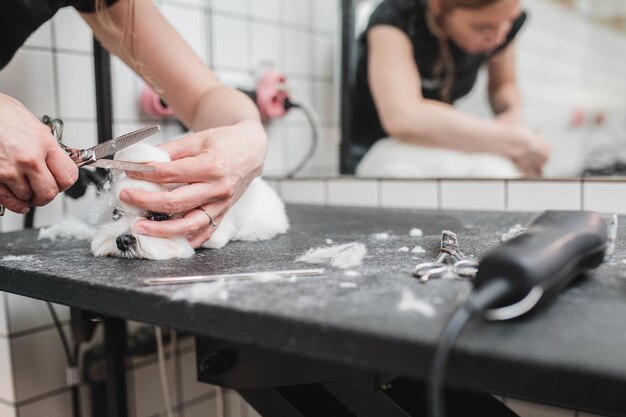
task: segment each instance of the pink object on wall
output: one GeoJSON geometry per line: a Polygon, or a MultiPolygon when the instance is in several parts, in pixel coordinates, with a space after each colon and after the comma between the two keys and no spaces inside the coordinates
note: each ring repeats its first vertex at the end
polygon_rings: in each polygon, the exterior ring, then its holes
{"type": "Polygon", "coordinates": [[[599,111],[595,114],[594,121],[596,125],[597,126],[601,126],[605,124],[606,120],[606,115],[604,111],[599,111]]]}
{"type": "Polygon", "coordinates": [[[582,127],[585,123],[586,115],[585,117],[585,112],[584,110],[579,108],[574,110],[571,115],[570,121],[570,125],[573,127],[577,128],[582,127]]]}
{"type": "Polygon", "coordinates": [[[148,115],[160,118],[172,116],[174,115],[174,111],[167,105],[153,89],[148,86],[145,86],[141,94],[140,100],[140,104],[142,111],[148,115]]]}
{"type": "Polygon", "coordinates": [[[285,104],[289,97],[286,87],[286,76],[273,70],[267,70],[259,79],[256,90],[257,100],[257,105],[264,120],[272,119],[284,116],[288,112],[285,104]]]}

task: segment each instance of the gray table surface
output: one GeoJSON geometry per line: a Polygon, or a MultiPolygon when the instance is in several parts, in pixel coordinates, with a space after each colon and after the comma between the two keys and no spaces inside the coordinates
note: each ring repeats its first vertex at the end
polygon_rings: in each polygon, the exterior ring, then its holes
{"type": "MultiPolygon", "coordinates": [[[[516,223],[528,223],[533,214],[288,206],[291,228],[287,234],[266,242],[232,242],[221,250],[201,250],[191,259],[168,261],[125,260],[112,258],[96,259],[90,254],[87,241],[37,241],[37,230],[0,234],[0,290],[80,308],[108,315],[162,325],[199,334],[352,366],[420,378],[426,375],[436,342],[447,319],[471,288],[465,280],[444,279],[421,284],[410,275],[415,263],[430,260],[436,255],[442,228],[457,232],[464,253],[480,257],[500,242],[500,236],[516,223]],[[337,244],[357,241],[365,244],[369,253],[361,266],[353,268],[360,276],[347,276],[344,271],[329,267],[325,276],[269,281],[226,282],[224,291],[216,284],[155,287],[142,286],[142,278],[151,277],[304,268],[312,266],[295,260],[309,248],[325,245],[325,239],[331,239],[337,244]],[[433,306],[434,315],[399,309],[403,291],[433,306]],[[420,244],[427,252],[419,255],[397,251],[404,246],[410,248],[420,244]],[[422,229],[425,236],[418,238],[408,236],[413,227],[422,229]],[[388,232],[389,239],[375,239],[373,233],[388,232]],[[345,282],[356,284],[356,289],[340,285],[345,282]]],[[[484,387],[559,402],[574,391],[579,398],[617,395],[606,387],[617,386],[623,391],[626,381],[626,277],[624,230],[620,229],[616,252],[610,261],[561,295],[555,303],[525,319],[504,323],[473,322],[456,345],[448,379],[473,387],[484,387]],[[535,384],[558,384],[561,380],[566,387],[542,396],[535,384]]]]}

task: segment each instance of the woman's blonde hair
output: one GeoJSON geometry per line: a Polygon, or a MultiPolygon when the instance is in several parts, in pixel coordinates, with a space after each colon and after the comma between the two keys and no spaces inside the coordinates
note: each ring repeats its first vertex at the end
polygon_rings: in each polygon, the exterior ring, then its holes
{"type": "Polygon", "coordinates": [[[451,102],[451,92],[454,81],[455,65],[453,56],[450,48],[448,36],[443,29],[441,22],[442,17],[451,10],[455,8],[463,8],[476,9],[486,7],[491,5],[501,0],[440,0],[443,12],[435,15],[430,6],[427,6],[426,15],[426,22],[430,31],[435,35],[438,40],[439,46],[439,55],[433,69],[433,75],[437,78],[441,78],[445,74],[442,85],[440,89],[440,95],[443,100],[447,102],[451,102]]]}

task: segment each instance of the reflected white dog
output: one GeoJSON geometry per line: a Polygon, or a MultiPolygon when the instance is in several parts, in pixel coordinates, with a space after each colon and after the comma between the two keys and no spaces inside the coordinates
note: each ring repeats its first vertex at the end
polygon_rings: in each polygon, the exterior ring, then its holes
{"type": "Polygon", "coordinates": [[[450,150],[427,147],[404,143],[392,138],[380,140],[375,143],[357,167],[356,175],[363,177],[401,178],[515,178],[522,176],[515,166],[509,159],[491,154],[468,153],[450,150]]]}
{"type": "MultiPolygon", "coordinates": [[[[194,254],[194,250],[185,237],[163,238],[137,234],[134,229],[134,223],[142,218],[159,221],[177,218],[180,214],[153,213],[123,202],[119,198],[120,191],[126,188],[142,189],[148,191],[159,191],[175,189],[178,185],[164,185],[127,177],[124,172],[117,172],[114,177],[111,192],[111,203],[103,215],[103,223],[99,226],[91,243],[91,251],[96,256],[111,256],[123,258],[141,258],[157,260],[183,258],[188,258],[194,254]]],[[[232,240],[253,241],[270,239],[287,231],[289,226],[284,204],[273,189],[260,178],[253,180],[248,189],[226,214],[209,240],[204,243],[201,247],[217,249],[222,247],[232,240]]],[[[137,144],[118,152],[115,158],[120,160],[145,163],[170,161],[170,156],[164,151],[149,144],[137,144]]]]}

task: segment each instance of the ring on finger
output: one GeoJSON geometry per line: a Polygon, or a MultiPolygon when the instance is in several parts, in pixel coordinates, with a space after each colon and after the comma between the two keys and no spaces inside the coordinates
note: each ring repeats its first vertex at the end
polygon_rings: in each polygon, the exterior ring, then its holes
{"type": "Polygon", "coordinates": [[[207,215],[209,219],[210,223],[209,223],[211,227],[215,229],[217,226],[212,217],[208,212],[201,207],[198,207],[198,209],[199,209],[207,215]]]}

